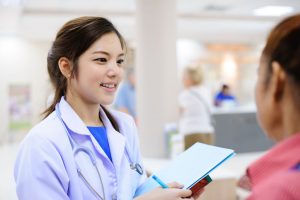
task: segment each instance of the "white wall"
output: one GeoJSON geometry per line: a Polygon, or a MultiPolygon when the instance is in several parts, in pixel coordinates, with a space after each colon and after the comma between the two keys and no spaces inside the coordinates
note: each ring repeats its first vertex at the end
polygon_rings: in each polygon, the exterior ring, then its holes
{"type": "Polygon", "coordinates": [[[1,123],[0,130],[0,142],[7,140],[9,132],[8,128],[9,120],[9,101],[8,103],[9,95],[9,84],[25,84],[30,85],[31,91],[32,119],[31,117],[32,124],[36,123],[40,118],[40,113],[45,107],[46,97],[49,90],[48,78],[46,66],[47,64],[46,58],[50,43],[44,42],[36,42],[28,41],[15,37],[2,37],[0,39],[0,71],[1,69],[0,78],[0,119],[1,123]]]}

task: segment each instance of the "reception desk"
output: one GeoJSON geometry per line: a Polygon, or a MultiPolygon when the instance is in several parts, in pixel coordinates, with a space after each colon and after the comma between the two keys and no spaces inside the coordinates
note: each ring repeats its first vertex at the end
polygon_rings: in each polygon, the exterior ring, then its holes
{"type": "Polygon", "coordinates": [[[253,109],[248,109],[237,108],[230,110],[223,110],[215,111],[213,115],[215,122],[215,130],[216,138],[215,145],[227,148],[234,149],[236,153],[252,152],[263,151],[269,149],[273,144],[273,142],[267,138],[259,126],[256,117],[256,111],[253,109]]]}

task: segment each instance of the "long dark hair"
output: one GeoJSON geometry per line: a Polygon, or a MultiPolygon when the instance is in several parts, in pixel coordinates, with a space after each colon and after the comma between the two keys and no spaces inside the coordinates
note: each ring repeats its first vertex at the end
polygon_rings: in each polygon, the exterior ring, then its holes
{"type": "Polygon", "coordinates": [[[264,60],[267,64],[269,72],[273,72],[272,71],[271,63],[274,61],[278,62],[289,77],[294,81],[300,83],[300,14],[292,16],[285,19],[281,22],[271,31],[269,35],[265,46],[262,53],[264,60]]]}
{"type": "Polygon", "coordinates": [[[285,19],[281,22],[273,29],[269,35],[265,46],[262,53],[262,57],[264,61],[267,65],[268,72],[266,78],[266,87],[268,84],[269,80],[272,73],[272,62],[274,61],[278,62],[287,75],[288,80],[295,88],[293,94],[296,102],[298,102],[300,109],[300,92],[299,88],[300,84],[300,14],[296,14],[298,15],[291,16],[285,19]]]}
{"type": "MultiPolygon", "coordinates": [[[[58,60],[63,57],[67,57],[72,64],[72,76],[77,76],[78,72],[78,68],[77,63],[79,58],[93,43],[104,35],[108,33],[115,33],[120,40],[121,45],[122,49],[126,48],[125,42],[122,36],[110,21],[104,18],[100,17],[87,17],[83,17],[77,18],[67,22],[58,32],[52,46],[49,51],[47,59],[47,67],[49,76],[52,84],[55,90],[54,98],[52,103],[43,113],[46,117],[55,110],[55,105],[60,101],[61,97],[65,95],[67,90],[67,79],[61,72],[58,65],[58,60]]],[[[119,131],[118,125],[111,114],[102,106],[101,106],[113,125],[116,130],[119,131]]]]}

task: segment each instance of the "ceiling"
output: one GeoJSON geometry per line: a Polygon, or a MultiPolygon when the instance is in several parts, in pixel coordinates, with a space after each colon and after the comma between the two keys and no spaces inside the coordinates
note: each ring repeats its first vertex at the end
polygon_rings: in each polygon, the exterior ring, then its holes
{"type": "MultiPolygon", "coordinates": [[[[213,0],[177,0],[177,5],[178,21],[177,26],[179,38],[187,38],[206,43],[237,43],[256,44],[262,42],[265,38],[271,27],[283,17],[266,17],[253,15],[253,10],[260,7],[268,5],[275,5],[290,6],[294,8],[293,13],[300,12],[300,0],[294,0],[213,0]]],[[[136,32],[135,21],[136,6],[134,0],[0,0],[0,36],[6,36],[15,35],[34,40],[45,40],[50,41],[54,37],[55,33],[63,23],[72,18],[84,15],[96,15],[108,17],[120,30],[123,35],[130,41],[134,41],[136,32]]]]}

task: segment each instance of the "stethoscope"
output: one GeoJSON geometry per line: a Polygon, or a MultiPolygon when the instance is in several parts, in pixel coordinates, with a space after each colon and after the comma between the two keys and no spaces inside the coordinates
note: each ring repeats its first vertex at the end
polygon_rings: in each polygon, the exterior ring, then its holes
{"type": "MultiPolygon", "coordinates": [[[[58,102],[55,107],[56,114],[59,119],[61,122],[67,134],[73,150],[73,154],[74,158],[75,158],[77,154],[81,152],[87,154],[91,162],[96,170],[101,184],[101,188],[103,192],[103,197],[98,193],[88,181],[82,172],[82,171],[80,167],[76,161],[76,159],[74,159],[76,164],[77,172],[78,174],[89,189],[98,199],[105,200],[105,196],[104,185],[103,183],[101,174],[97,166],[96,158],[92,151],[88,148],[84,146],[79,145],[72,137],[67,126],[63,120],[61,116],[60,108],[58,102]]],[[[133,163],[129,155],[126,146],[125,148],[125,154],[130,164],[130,169],[131,169],[137,172],[138,174],[143,175],[144,172],[143,169],[139,163],[133,163]]]]}

